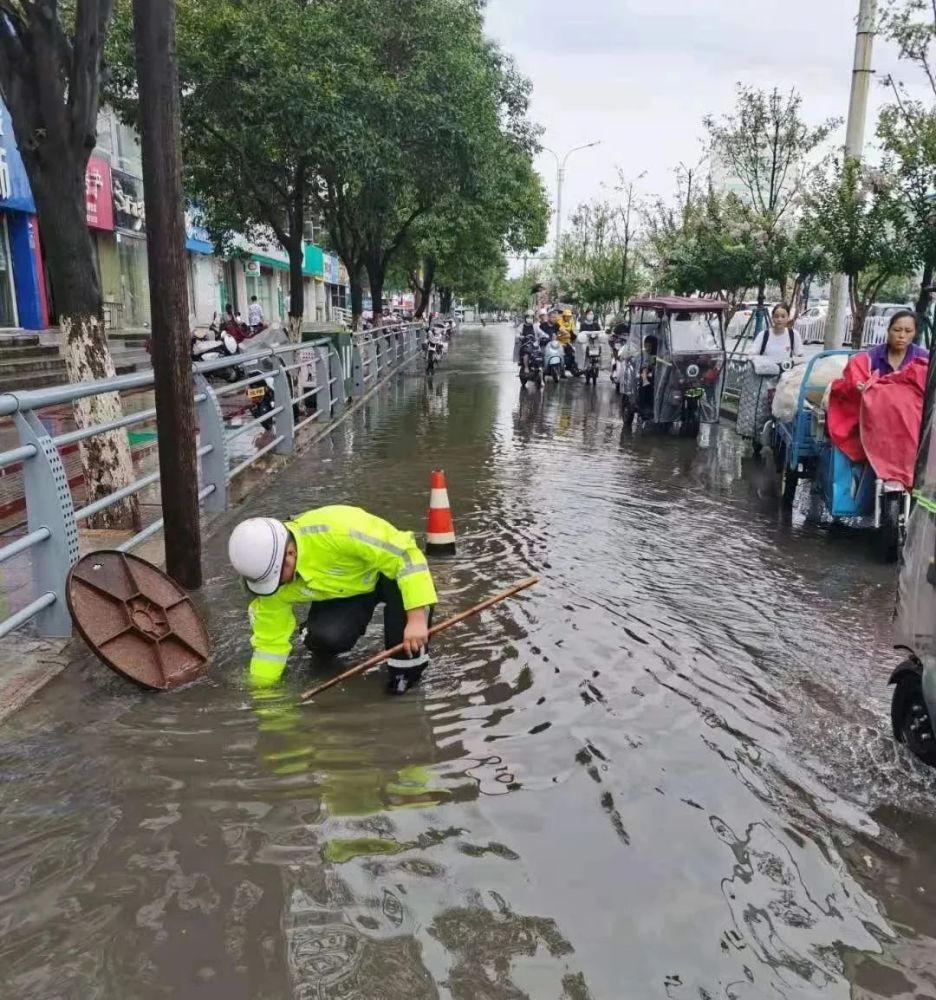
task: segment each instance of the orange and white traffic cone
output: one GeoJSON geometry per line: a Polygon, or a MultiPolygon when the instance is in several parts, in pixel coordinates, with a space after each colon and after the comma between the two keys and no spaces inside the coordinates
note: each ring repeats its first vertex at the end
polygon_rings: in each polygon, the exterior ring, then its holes
{"type": "Polygon", "coordinates": [[[451,512],[444,471],[436,470],[431,473],[431,490],[428,517],[426,551],[427,555],[454,555],[456,551],[454,526],[451,512]]]}

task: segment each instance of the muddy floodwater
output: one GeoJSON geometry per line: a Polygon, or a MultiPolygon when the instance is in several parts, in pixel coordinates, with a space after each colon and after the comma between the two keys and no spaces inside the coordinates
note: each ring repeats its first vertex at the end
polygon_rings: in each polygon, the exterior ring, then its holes
{"type": "MultiPolygon", "coordinates": [[[[1,1000],[316,1000],[740,998],[933,998],[936,986],[936,776],[892,743],[888,720],[893,570],[879,565],[868,538],[816,524],[800,509],[789,524],[779,517],[774,477],[745,454],[728,423],[702,449],[688,441],[623,435],[610,383],[521,390],[511,363],[511,328],[464,329],[431,384],[417,366],[392,380],[337,430],[255,494],[211,542],[202,605],[217,648],[206,679],[171,695],[142,695],[76,650],[76,665],[0,730],[0,992],[1,1000]],[[224,563],[226,528],[244,514],[290,515],[324,503],[354,502],[421,532],[433,466],[447,471],[460,544],[457,559],[436,565],[441,615],[457,611],[534,572],[540,586],[440,639],[424,687],[400,700],[385,697],[380,674],[367,675],[299,709],[295,695],[315,679],[298,652],[282,689],[261,695],[244,683],[249,641],[244,596],[224,563]]],[[[379,649],[379,620],[358,652],[379,649]]]]}

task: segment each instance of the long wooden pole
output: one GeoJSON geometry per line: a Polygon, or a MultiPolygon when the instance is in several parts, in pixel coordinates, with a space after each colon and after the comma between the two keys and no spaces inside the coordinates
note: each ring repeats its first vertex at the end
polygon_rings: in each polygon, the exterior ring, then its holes
{"type": "MultiPolygon", "coordinates": [[[[351,678],[361,674],[403,651],[404,645],[400,643],[392,648],[376,655],[355,667],[303,693],[300,697],[301,704],[306,704],[319,694],[351,678]]],[[[538,578],[532,577],[524,580],[505,591],[429,629],[429,635],[433,636],[533,586],[538,582],[538,578]]]]}
{"type": "Polygon", "coordinates": [[[194,399],[192,387],[186,271],[185,229],[180,142],[180,105],[178,73],[175,54],[175,0],[134,0],[133,8],[140,115],[152,326],[153,359],[165,548],[167,573],[188,590],[201,587],[202,577],[194,399]]]}

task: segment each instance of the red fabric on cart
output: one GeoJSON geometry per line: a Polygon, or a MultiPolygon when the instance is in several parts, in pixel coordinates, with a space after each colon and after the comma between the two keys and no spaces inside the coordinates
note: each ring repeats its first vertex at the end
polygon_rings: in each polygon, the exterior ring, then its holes
{"type": "Polygon", "coordinates": [[[861,438],[860,421],[862,394],[858,388],[858,384],[867,384],[870,378],[870,358],[865,352],[852,356],[847,364],[842,377],[832,382],[827,411],[827,430],[832,443],[853,461],[864,461],[866,457],[861,438]]]}
{"type": "Polygon", "coordinates": [[[919,437],[928,365],[926,361],[915,360],[903,370],[871,379],[863,395],[860,419],[860,435],[867,459],[878,477],[883,480],[900,482],[906,489],[912,489],[919,437]]]}

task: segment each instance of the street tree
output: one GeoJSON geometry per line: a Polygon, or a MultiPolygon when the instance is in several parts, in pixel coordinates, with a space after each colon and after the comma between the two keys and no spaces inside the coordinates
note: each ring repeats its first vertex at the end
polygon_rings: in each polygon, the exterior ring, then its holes
{"type": "Polygon", "coordinates": [[[762,307],[767,283],[779,278],[781,247],[791,211],[815,168],[815,158],[840,121],[832,118],[812,126],[802,117],[802,97],[795,89],[787,94],[738,85],[736,105],[732,112],[719,118],[708,116],[705,120],[714,170],[726,180],[735,180],[739,186],[749,223],[756,234],[762,234],[761,272],[757,275],[758,302],[762,307]]]}
{"type": "Polygon", "coordinates": [[[710,183],[706,191],[697,191],[689,202],[681,199],[675,208],[659,200],[646,213],[646,233],[645,252],[657,289],[683,295],[699,295],[721,299],[728,304],[728,321],[741,308],[749,289],[756,286],[763,271],[766,252],[766,238],[751,219],[747,205],[734,193],[719,194],[710,183]]]}
{"type": "MultiPolygon", "coordinates": [[[[0,96],[11,114],[13,129],[35,200],[40,232],[53,291],[69,382],[78,383],[116,375],[105,336],[101,293],[93,242],[87,225],[85,179],[88,160],[96,141],[103,49],[112,13],[112,0],[77,0],[61,4],[53,0],[0,0],[0,96]]],[[[134,475],[127,431],[111,431],[79,442],[88,501],[94,501],[130,484],[134,475]]],[[[74,415],[79,429],[116,420],[122,416],[120,398],[116,393],[106,393],[75,402],[74,415]]],[[[135,498],[118,503],[92,520],[95,527],[137,527],[140,511],[135,498]]]]}
{"type": "Polygon", "coordinates": [[[590,305],[602,314],[614,308],[621,309],[639,288],[640,276],[636,268],[633,189],[622,205],[606,200],[596,200],[580,205],[572,215],[570,228],[563,238],[558,259],[553,263],[559,298],[582,307],[590,305]]]}
{"type": "Polygon", "coordinates": [[[922,325],[929,316],[932,286],[936,272],[936,105],[936,5],[929,0],[889,0],[885,7],[881,25],[883,33],[897,44],[901,59],[917,70],[923,86],[933,96],[931,101],[913,99],[904,83],[888,76],[885,82],[892,92],[893,102],[883,110],[879,118],[877,134],[882,143],[887,167],[894,174],[902,199],[907,226],[916,239],[924,271],[915,309],[922,325]]]}
{"type": "Polygon", "coordinates": [[[831,269],[847,276],[853,321],[852,347],[859,350],[867,312],[886,284],[896,278],[912,274],[917,265],[916,248],[913,235],[908,231],[894,177],[881,170],[867,168],[850,159],[844,163],[835,163],[815,185],[806,202],[804,224],[816,246],[824,253],[831,269]]]}
{"type": "Polygon", "coordinates": [[[417,296],[417,315],[422,315],[435,284],[439,286],[443,298],[470,296],[471,290],[478,288],[475,275],[486,271],[493,261],[499,268],[505,264],[505,256],[532,256],[546,241],[548,234],[549,205],[542,184],[526,150],[505,145],[501,155],[492,157],[484,165],[485,176],[479,187],[469,195],[454,193],[442,197],[430,212],[414,225],[398,256],[397,274],[402,270],[405,280],[417,296]]]}
{"type": "Polygon", "coordinates": [[[499,169],[498,161],[533,154],[536,132],[526,117],[530,85],[517,73],[510,60],[484,37],[480,4],[475,0],[349,0],[341,6],[350,19],[347,44],[360,53],[357,75],[343,85],[344,114],[352,126],[347,142],[320,151],[315,197],[333,246],[349,270],[354,317],[362,312],[363,274],[367,274],[375,310],[379,311],[387,268],[403,249],[418,222],[447,202],[478,204],[492,187],[492,171],[499,169]]]}
{"type": "MultiPolygon", "coordinates": [[[[278,243],[289,257],[288,333],[297,341],[304,311],[304,241],[317,168],[316,152],[327,143],[342,144],[349,124],[342,116],[342,79],[354,76],[354,54],[346,49],[346,17],[339,4],[325,0],[313,6],[289,0],[266,0],[259,4],[244,4],[236,0],[177,0],[177,50],[182,91],[182,138],[187,195],[222,253],[237,253],[244,238],[260,246],[278,243]]],[[[135,124],[138,114],[130,0],[119,0],[108,54],[111,73],[109,93],[124,120],[135,124]]]]}

